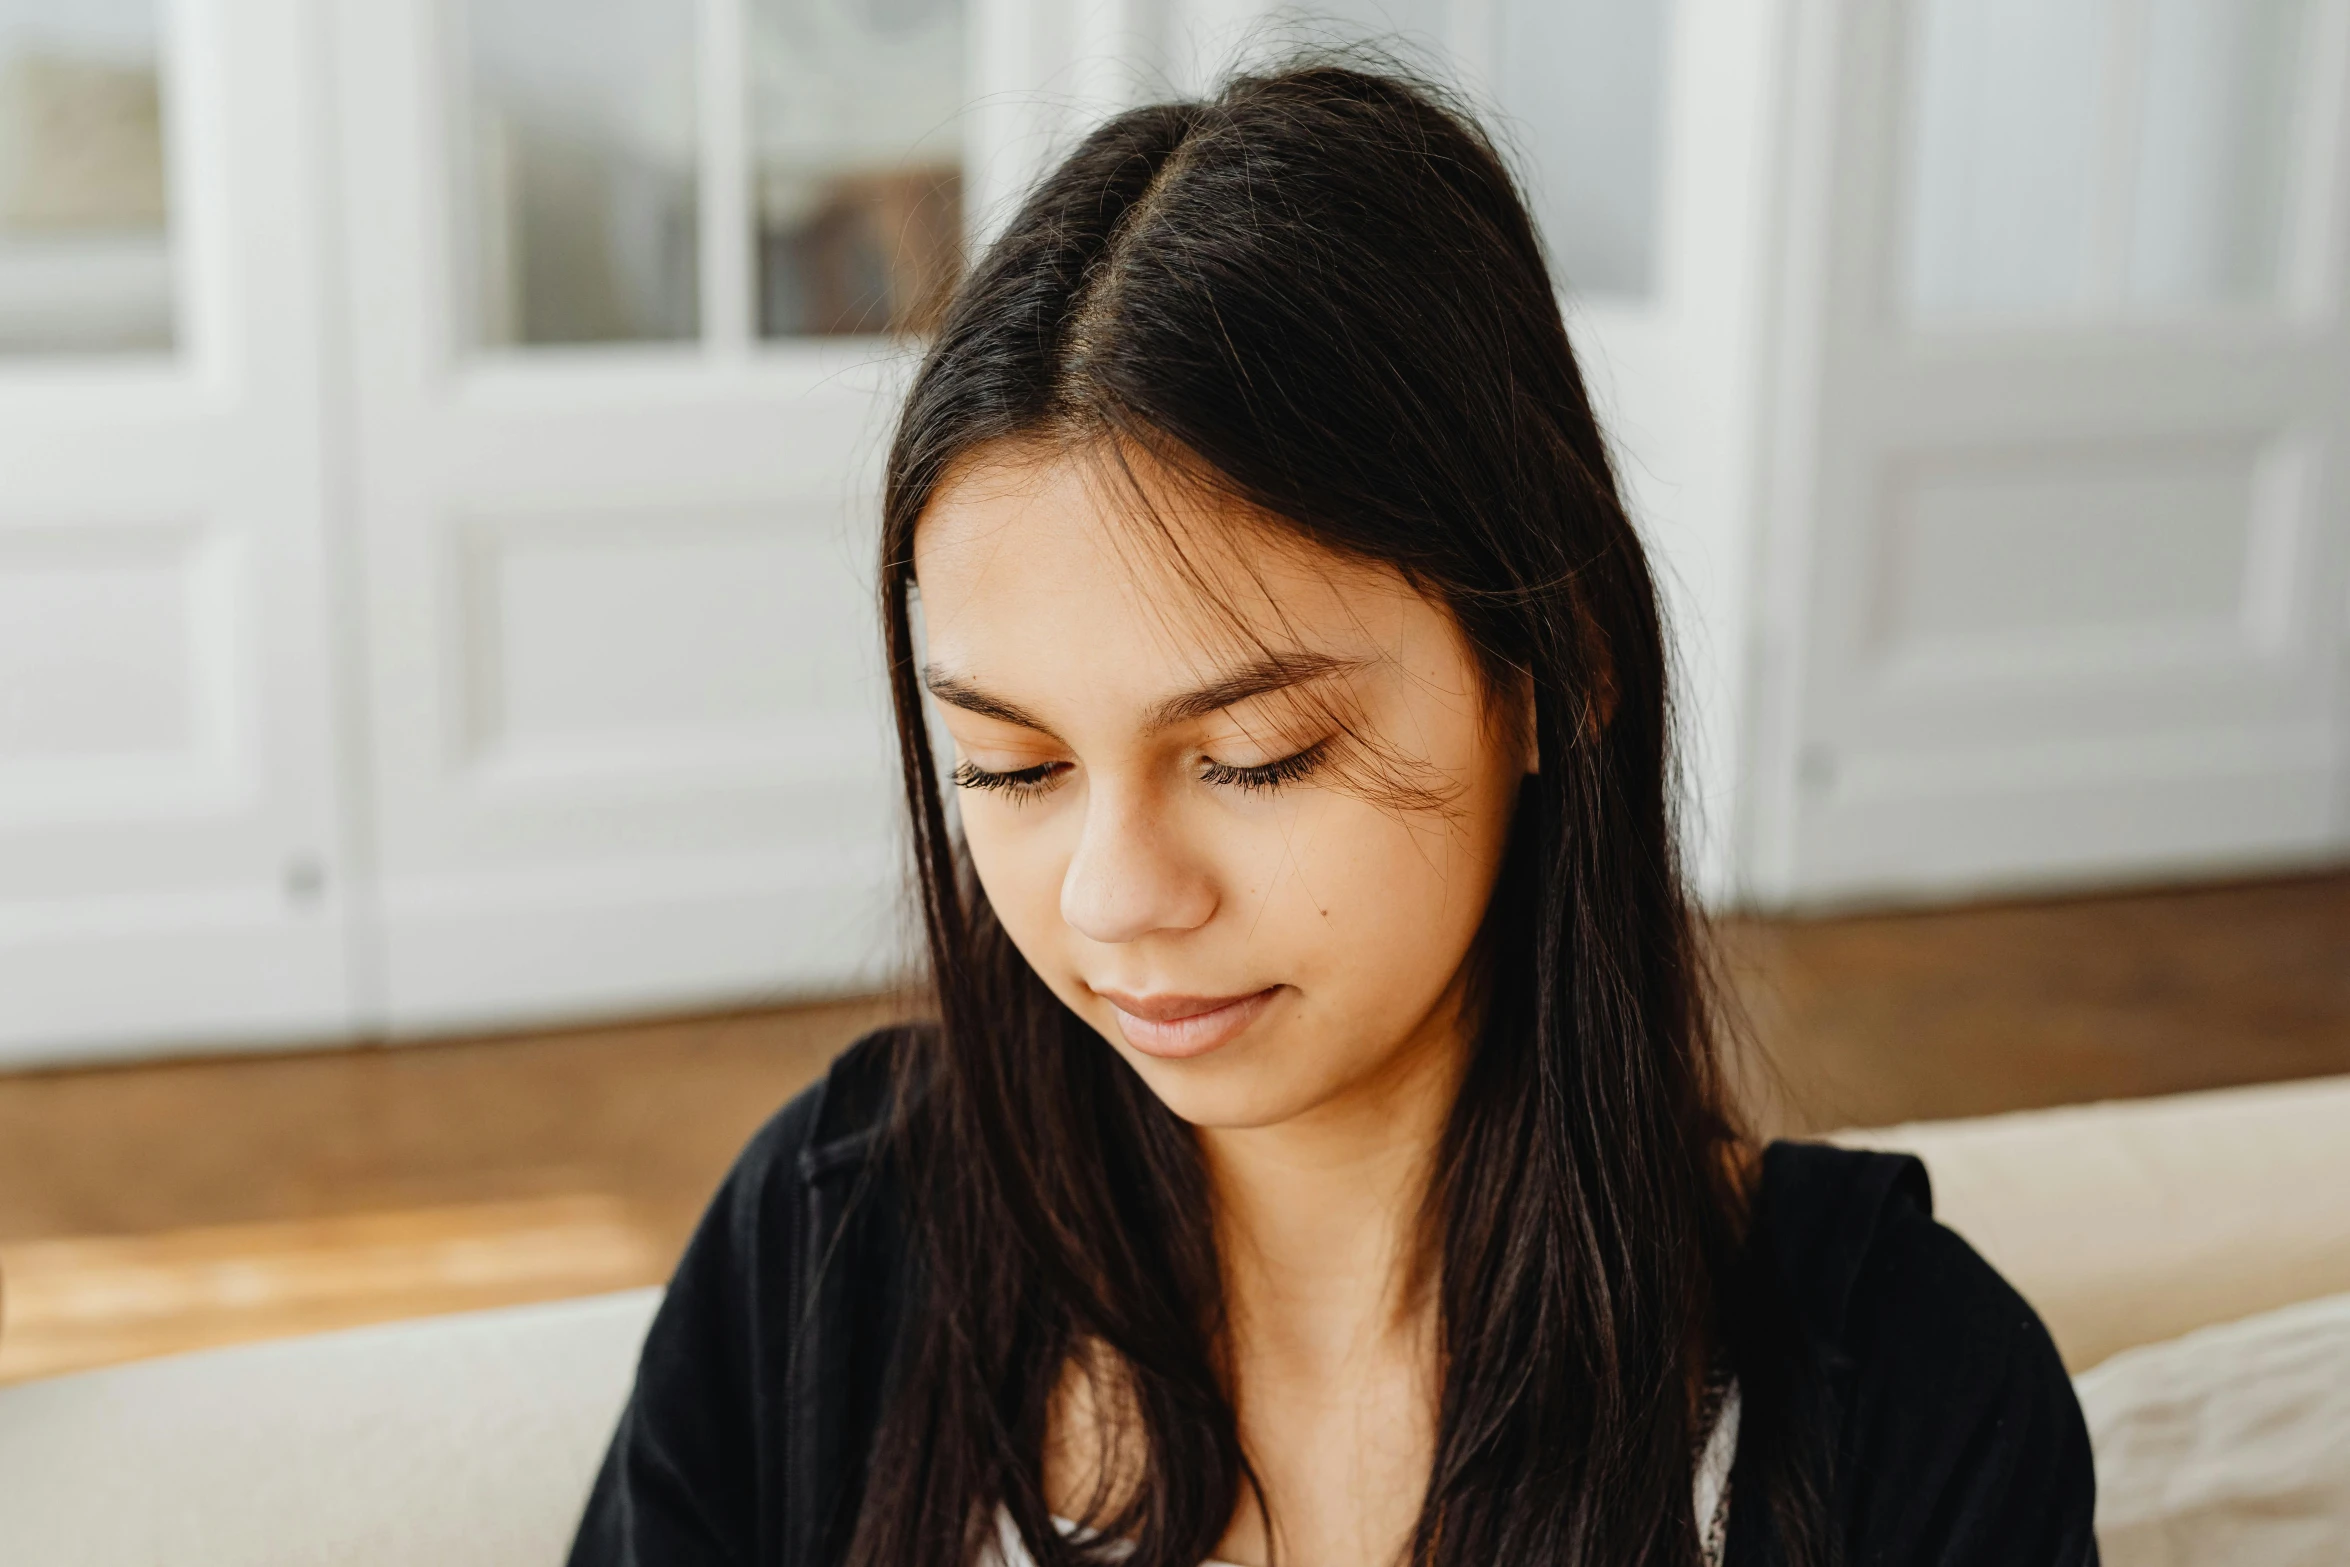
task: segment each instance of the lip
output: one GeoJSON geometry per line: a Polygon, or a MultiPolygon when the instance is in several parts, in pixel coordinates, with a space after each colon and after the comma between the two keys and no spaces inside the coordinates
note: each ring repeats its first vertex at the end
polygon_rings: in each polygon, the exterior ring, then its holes
{"type": "Polygon", "coordinates": [[[1198,996],[1167,993],[1143,996],[1096,988],[1094,992],[1114,1008],[1122,1037],[1137,1051],[1161,1059],[1187,1059],[1205,1055],[1230,1042],[1254,1022],[1282,987],[1277,985],[1239,996],[1198,996]]]}

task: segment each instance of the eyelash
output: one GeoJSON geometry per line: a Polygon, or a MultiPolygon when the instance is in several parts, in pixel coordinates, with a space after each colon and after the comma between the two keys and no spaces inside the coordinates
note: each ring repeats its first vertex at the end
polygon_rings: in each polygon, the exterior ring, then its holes
{"type": "Polygon", "coordinates": [[[1018,801],[1046,792],[1056,771],[1067,764],[1045,763],[1022,769],[998,772],[985,770],[965,760],[957,764],[952,773],[952,782],[961,789],[1001,791],[1018,801]]]}
{"type": "MultiPolygon", "coordinates": [[[[1327,740],[1274,762],[1245,767],[1207,761],[1200,774],[1202,782],[1252,792],[1276,790],[1306,778],[1320,768],[1326,758],[1327,740]]],[[[984,770],[966,761],[958,763],[951,774],[953,784],[963,789],[1000,791],[1019,801],[1046,793],[1066,763],[1044,763],[1022,769],[1000,772],[984,770]]]]}
{"type": "Polygon", "coordinates": [[[1324,740],[1276,761],[1252,767],[1238,767],[1208,761],[1201,773],[1202,780],[1215,785],[1233,787],[1249,792],[1275,790],[1308,777],[1323,764],[1329,744],[1324,740]]]}

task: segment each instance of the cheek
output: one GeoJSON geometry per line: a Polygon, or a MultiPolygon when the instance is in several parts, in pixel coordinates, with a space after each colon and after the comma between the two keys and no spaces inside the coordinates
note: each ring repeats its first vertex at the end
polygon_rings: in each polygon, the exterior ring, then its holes
{"type": "Polygon", "coordinates": [[[1476,933],[1493,885],[1496,859],[1490,826],[1482,821],[1403,817],[1362,800],[1334,799],[1328,820],[1293,855],[1294,870],[1273,902],[1289,904],[1286,924],[1312,921],[1314,944],[1324,949],[1334,969],[1344,974],[1352,1011],[1425,1001],[1449,984],[1476,933]]]}
{"type": "Polygon", "coordinates": [[[1038,819],[1033,807],[1023,808],[992,800],[966,804],[963,814],[963,834],[981,885],[1002,924],[1031,964],[1048,971],[1052,934],[1060,929],[1060,892],[1069,856],[1051,822],[1038,819]]]}

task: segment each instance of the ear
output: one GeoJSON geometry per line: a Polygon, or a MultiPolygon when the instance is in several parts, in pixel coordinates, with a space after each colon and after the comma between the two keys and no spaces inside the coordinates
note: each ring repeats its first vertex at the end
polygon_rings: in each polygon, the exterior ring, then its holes
{"type": "Polygon", "coordinates": [[[1597,745],[1616,715],[1620,694],[1609,640],[1597,618],[1590,611],[1582,584],[1569,583],[1575,614],[1575,626],[1587,683],[1581,694],[1582,704],[1577,743],[1597,745]]]}
{"type": "Polygon", "coordinates": [[[1612,654],[1605,637],[1595,622],[1587,618],[1583,621],[1590,683],[1584,695],[1581,738],[1586,743],[1595,744],[1602,738],[1617,712],[1620,697],[1612,654]]]}
{"type": "Polygon", "coordinates": [[[1618,693],[1612,675],[1612,667],[1603,664],[1598,670],[1593,689],[1587,693],[1582,718],[1583,739],[1587,743],[1597,743],[1612,722],[1618,706],[1618,693]]]}
{"type": "Polygon", "coordinates": [[[1534,682],[1530,674],[1523,678],[1522,719],[1519,731],[1524,752],[1524,771],[1527,776],[1538,775],[1541,769],[1541,745],[1537,719],[1534,682]]]}

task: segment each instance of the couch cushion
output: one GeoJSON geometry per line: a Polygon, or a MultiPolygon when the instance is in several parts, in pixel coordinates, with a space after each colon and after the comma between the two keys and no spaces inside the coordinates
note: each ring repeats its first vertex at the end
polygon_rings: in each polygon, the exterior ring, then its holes
{"type": "Polygon", "coordinates": [[[0,1562],[66,1567],[246,1567],[333,1564],[337,1567],[554,1567],[562,1560],[595,1468],[628,1390],[657,1289],[575,1301],[443,1317],[159,1360],[0,1389],[0,1562]]]}
{"type": "Polygon", "coordinates": [[[2350,1560],[2350,1294],[2301,1304],[2117,1355],[2077,1380],[2099,1470],[2098,1532],[2107,1567],[2198,1567],[2256,1563],[2263,1567],[2336,1567],[2350,1560]]]}
{"type": "Polygon", "coordinates": [[[1937,1216],[1962,1235],[2032,1303],[2076,1374],[2119,1351],[2350,1288],[2350,1175],[2350,1077],[1837,1134],[1836,1142],[1917,1153],[1929,1167],[1937,1216]]]}

